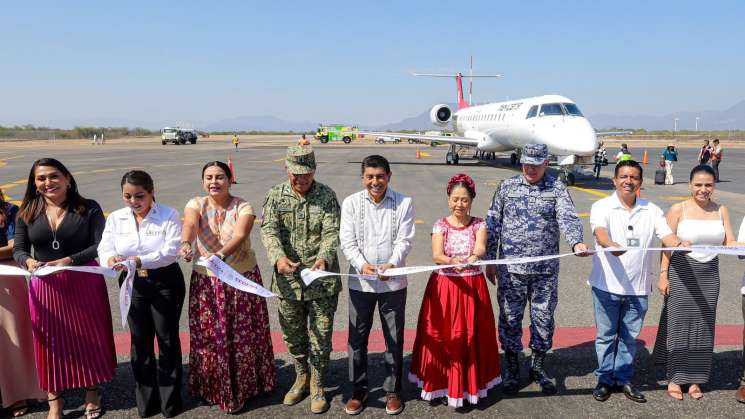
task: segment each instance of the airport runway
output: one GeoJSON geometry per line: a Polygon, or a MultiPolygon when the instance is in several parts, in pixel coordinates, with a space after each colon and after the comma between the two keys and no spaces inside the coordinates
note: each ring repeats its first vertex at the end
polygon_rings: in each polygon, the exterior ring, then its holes
{"type": "MultiPolygon", "coordinates": [[[[656,293],[651,298],[637,363],[636,381],[646,393],[650,403],[637,405],[616,394],[604,404],[591,399],[596,361],[592,344],[594,329],[591,295],[586,283],[592,259],[568,258],[562,261],[557,319],[556,347],[548,358],[548,370],[556,376],[560,390],[558,396],[544,397],[536,385],[527,386],[516,397],[504,398],[496,387],[479,406],[457,411],[419,400],[416,387],[405,382],[403,398],[408,403],[401,417],[439,416],[536,417],[664,417],[743,417],[745,407],[734,400],[741,359],[742,320],[740,290],[745,263],[727,256],[721,258],[722,287],[717,314],[717,346],[714,358],[713,380],[703,401],[674,402],[665,395],[662,375],[651,366],[650,355],[663,299],[656,293]]],[[[259,211],[268,188],[287,179],[282,163],[286,146],[295,142],[295,137],[273,137],[242,140],[239,153],[227,142],[205,141],[193,146],[162,146],[157,140],[150,143],[140,140],[129,144],[117,141],[104,146],[13,143],[0,145],[0,188],[15,201],[22,197],[31,163],[39,157],[58,157],[74,174],[83,195],[98,201],[107,212],[122,207],[119,185],[122,174],[130,168],[144,168],[155,178],[157,201],[181,210],[191,197],[202,194],[200,175],[202,165],[208,161],[233,159],[239,184],[233,186],[233,193],[246,199],[259,211]]],[[[392,162],[392,188],[413,196],[417,221],[414,248],[408,259],[409,265],[431,264],[430,230],[433,222],[447,214],[445,186],[450,176],[461,171],[473,176],[478,190],[472,215],[483,217],[498,181],[517,173],[503,161],[481,162],[463,156],[460,166],[444,165],[445,147],[421,147],[422,159],[415,159],[415,145],[315,145],[318,166],[316,179],[331,186],[340,200],[361,188],[359,173],[361,159],[370,154],[382,154],[392,162]]],[[[308,401],[293,407],[281,406],[281,398],[295,378],[280,338],[275,306],[270,299],[270,321],[275,340],[279,381],[275,391],[248,402],[244,417],[289,417],[310,416],[308,401]]],[[[119,363],[116,378],[102,387],[107,417],[136,417],[132,379],[128,362],[128,332],[122,330],[116,308],[113,312],[119,363]]],[[[342,408],[348,394],[346,344],[347,316],[346,286],[336,314],[333,358],[327,382],[333,401],[327,417],[347,417],[342,408]]],[[[729,206],[735,231],[745,215],[745,150],[727,150],[721,168],[723,182],[717,185],[716,199],[729,206]]],[[[688,196],[686,178],[697,152],[692,149],[681,149],[681,160],[675,169],[676,186],[654,186],[651,177],[658,161],[650,149],[650,164],[646,168],[643,194],[665,209],[688,196]]],[[[589,213],[592,203],[613,192],[608,178],[597,181],[583,178],[570,190],[585,227],[585,243],[593,244],[589,228],[589,213]]],[[[410,276],[406,317],[408,361],[427,274],[410,276]]],[[[382,417],[382,356],[377,354],[370,357],[372,399],[362,417],[382,417]]],[[[219,417],[223,414],[215,407],[201,406],[187,394],[185,418],[219,417]]],[[[65,392],[70,418],[82,414],[82,390],[65,392]]],[[[251,236],[267,285],[270,271],[256,226],[251,236]]],[[[117,307],[117,289],[113,282],[108,285],[112,307],[117,307]]],[[[370,342],[372,351],[382,350],[382,339],[375,333],[370,342]]],[[[46,406],[35,407],[31,417],[45,417],[46,406]]],[[[181,330],[188,338],[186,309],[182,315],[181,330]]],[[[607,166],[602,175],[609,176],[614,166],[607,166]]],[[[495,288],[490,285],[496,315],[495,288]]],[[[343,271],[348,267],[340,253],[343,271]]]]}

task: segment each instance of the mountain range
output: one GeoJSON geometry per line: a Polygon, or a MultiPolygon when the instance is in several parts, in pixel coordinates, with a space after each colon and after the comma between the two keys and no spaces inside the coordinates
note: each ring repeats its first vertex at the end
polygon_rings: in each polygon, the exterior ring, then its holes
{"type": "MultiPolygon", "coordinates": [[[[605,130],[617,128],[656,130],[672,130],[674,126],[674,119],[678,118],[678,130],[694,130],[696,126],[696,117],[699,117],[699,130],[714,130],[745,129],[745,99],[723,111],[679,112],[660,116],[648,115],[634,115],[600,114],[586,115],[596,130],[605,130]]],[[[278,131],[292,131],[315,130],[317,124],[305,122],[292,122],[269,116],[259,117],[246,116],[223,120],[207,126],[205,130],[214,131],[245,130],[278,131]]],[[[376,125],[361,125],[360,128],[381,131],[420,130],[429,130],[435,128],[429,119],[429,108],[424,110],[420,114],[395,122],[376,125]]],[[[450,104],[451,108],[455,108],[455,104],[450,104]]]]}
{"type": "MultiPolygon", "coordinates": [[[[699,130],[716,130],[745,129],[745,100],[743,100],[723,111],[678,112],[660,116],[648,115],[592,114],[587,116],[596,130],[620,129],[672,130],[678,118],[677,130],[694,130],[696,126],[696,118],[699,117],[699,130]]],[[[287,121],[273,116],[265,115],[263,116],[240,116],[209,123],[200,123],[193,126],[201,130],[213,132],[220,131],[287,131],[304,132],[314,131],[319,124],[312,122],[287,121]]],[[[62,128],[70,128],[77,126],[142,127],[157,130],[164,126],[177,124],[137,121],[120,118],[89,118],[77,120],[63,120],[38,122],[34,124],[62,128]]],[[[366,124],[360,125],[362,129],[385,131],[414,130],[427,130],[435,128],[429,118],[429,107],[418,114],[396,122],[372,125],[366,124]]],[[[451,108],[456,107],[451,103],[451,108]]]]}

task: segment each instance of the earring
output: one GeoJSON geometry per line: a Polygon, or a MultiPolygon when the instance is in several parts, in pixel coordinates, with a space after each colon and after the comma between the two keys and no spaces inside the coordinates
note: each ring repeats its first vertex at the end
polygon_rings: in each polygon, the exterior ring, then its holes
{"type": "Polygon", "coordinates": [[[40,195],[41,194],[39,190],[37,188],[35,192],[37,194],[35,195],[40,195]]]}

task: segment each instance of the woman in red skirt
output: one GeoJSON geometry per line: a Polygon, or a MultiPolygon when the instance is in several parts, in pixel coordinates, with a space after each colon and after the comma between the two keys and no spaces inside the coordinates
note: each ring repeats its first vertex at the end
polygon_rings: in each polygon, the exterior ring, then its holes
{"type": "MultiPolygon", "coordinates": [[[[486,395],[487,391],[501,382],[498,346],[493,311],[485,278],[480,267],[467,267],[460,269],[443,269],[433,272],[427,285],[419,317],[409,380],[422,388],[421,397],[425,400],[447,397],[448,406],[461,407],[465,400],[474,405],[486,395]]],[[[479,260],[485,253],[487,234],[486,225],[483,219],[469,216],[476,190],[473,180],[465,174],[458,174],[449,181],[447,188],[450,216],[438,220],[433,227],[432,239],[433,259],[436,264],[453,264],[472,263],[479,260]]]]}

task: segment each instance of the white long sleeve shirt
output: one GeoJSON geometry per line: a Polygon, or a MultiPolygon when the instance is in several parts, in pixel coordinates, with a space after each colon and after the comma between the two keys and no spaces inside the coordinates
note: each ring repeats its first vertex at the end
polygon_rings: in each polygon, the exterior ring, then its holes
{"type": "Polygon", "coordinates": [[[154,202],[152,208],[138,227],[131,209],[127,207],[115,211],[108,216],[102,238],[98,248],[99,262],[101,266],[108,266],[108,260],[112,257],[117,255],[125,257],[137,256],[141,259],[142,269],[154,269],[167,266],[177,261],[181,234],[181,223],[178,211],[171,208],[154,202]]]}
{"type": "MultiPolygon", "coordinates": [[[[410,251],[415,232],[414,213],[412,199],[388,188],[385,197],[377,205],[365,190],[350,195],[343,201],[341,209],[340,246],[345,257],[350,263],[349,273],[361,273],[364,264],[379,265],[389,263],[397,267],[405,266],[406,258],[410,251]]],[[[349,278],[349,289],[365,292],[379,293],[396,291],[407,287],[407,276],[396,276],[386,281],[349,278]]]]}

